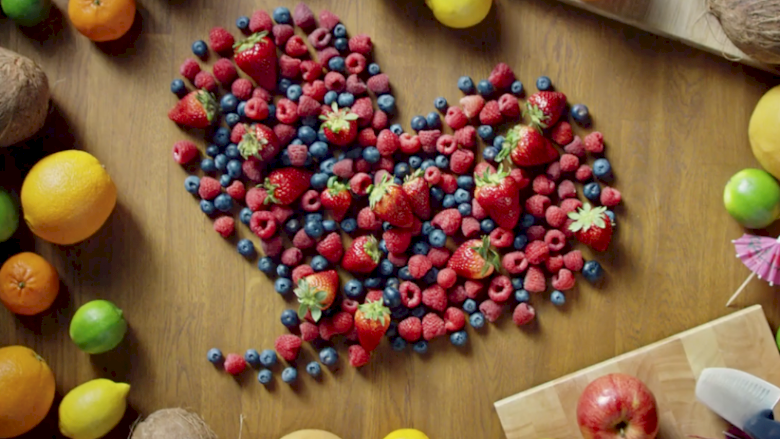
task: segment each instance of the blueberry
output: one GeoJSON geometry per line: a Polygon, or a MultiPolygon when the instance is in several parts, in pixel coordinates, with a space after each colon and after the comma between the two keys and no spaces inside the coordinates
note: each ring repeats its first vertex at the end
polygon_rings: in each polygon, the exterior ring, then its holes
{"type": "Polygon", "coordinates": [[[346,158],[356,160],[361,158],[363,153],[363,152],[362,148],[358,147],[350,149],[346,152],[345,156],[346,158]]]}
{"type": "Polygon", "coordinates": [[[266,369],[263,369],[258,372],[257,378],[259,383],[266,385],[270,384],[273,378],[273,374],[270,370],[266,369]]]}
{"type": "Polygon", "coordinates": [[[436,201],[442,201],[444,197],[444,191],[439,187],[435,186],[430,188],[430,196],[436,201]]]}
{"type": "Polygon", "coordinates": [[[497,148],[490,146],[483,148],[483,158],[487,161],[494,161],[499,151],[497,148]]]}
{"type": "Polygon", "coordinates": [[[454,196],[455,199],[457,203],[470,203],[471,201],[471,194],[472,193],[467,190],[459,188],[455,191],[454,196]]]}
{"type": "Polygon", "coordinates": [[[333,174],[333,167],[337,161],[339,160],[333,157],[331,158],[326,160],[320,163],[320,171],[327,174],[333,174]]]}
{"type": "Polygon", "coordinates": [[[200,181],[199,177],[191,175],[187,177],[186,176],[184,184],[186,191],[192,194],[198,194],[199,189],[200,181]]]}
{"type": "Polygon", "coordinates": [[[311,178],[310,183],[313,188],[318,190],[322,190],[327,186],[327,182],[330,176],[326,173],[315,173],[311,178]]]}
{"type": "Polygon", "coordinates": [[[321,222],[307,222],[304,226],[304,230],[307,235],[312,238],[316,239],[320,237],[324,234],[324,229],[321,222]]]}
{"type": "Polygon", "coordinates": [[[477,85],[477,90],[479,94],[486,98],[490,96],[495,92],[495,88],[492,83],[487,80],[481,80],[477,85]]]}
{"type": "Polygon", "coordinates": [[[233,179],[239,179],[242,175],[242,162],[237,159],[233,159],[228,162],[226,167],[227,175],[233,179]]]}
{"type": "Polygon", "coordinates": [[[364,284],[365,288],[377,288],[381,286],[381,278],[375,277],[371,278],[369,278],[365,279],[364,284]]]}
{"type": "Polygon", "coordinates": [[[346,92],[342,92],[338,97],[337,102],[338,106],[341,107],[350,107],[354,104],[355,100],[354,94],[346,92]]]}
{"type": "Polygon", "coordinates": [[[228,93],[223,96],[220,101],[220,108],[223,113],[230,113],[235,111],[238,105],[238,99],[232,94],[228,93]]]}
{"type": "Polygon", "coordinates": [[[378,269],[380,275],[385,276],[390,276],[394,274],[395,270],[395,266],[389,260],[385,259],[383,259],[380,263],[378,269]]]}
{"type": "Polygon", "coordinates": [[[335,26],[333,30],[333,35],[338,38],[346,37],[347,33],[346,27],[342,24],[340,23],[335,26]]]}
{"type": "Polygon", "coordinates": [[[350,233],[354,232],[357,228],[357,224],[356,219],[352,218],[347,218],[342,221],[340,225],[341,229],[346,233],[350,233]]]}
{"type": "Polygon", "coordinates": [[[225,155],[230,159],[237,159],[241,157],[240,152],[236,144],[232,143],[229,143],[225,149],[225,155]]]}
{"type": "Polygon", "coordinates": [[[344,58],[340,56],[332,57],[328,62],[328,66],[329,70],[339,72],[345,72],[346,66],[344,58]]]}
{"type": "Polygon", "coordinates": [[[408,164],[404,162],[399,162],[395,165],[394,170],[394,174],[395,176],[400,178],[404,178],[410,174],[410,168],[408,164]]]}
{"type": "Polygon", "coordinates": [[[436,248],[441,248],[445,246],[446,242],[446,237],[445,233],[441,230],[437,229],[431,232],[429,236],[429,241],[430,245],[436,248]]]}
{"type": "Polygon", "coordinates": [[[285,7],[278,7],[273,10],[273,19],[276,23],[281,24],[292,24],[292,19],[291,14],[289,9],[285,7]]]}
{"type": "Polygon", "coordinates": [[[385,305],[392,309],[401,306],[401,296],[399,290],[392,287],[388,287],[383,290],[383,300],[385,305]]]}
{"type": "Polygon", "coordinates": [[[397,289],[398,289],[400,284],[400,280],[397,278],[388,278],[385,282],[385,288],[390,287],[397,289]]]}
{"type": "Polygon", "coordinates": [[[246,116],[245,111],[246,103],[245,101],[241,101],[238,105],[236,111],[240,117],[244,117],[246,116]]]}
{"type": "Polygon", "coordinates": [[[493,142],[493,147],[499,152],[502,148],[503,150],[503,145],[505,141],[506,140],[504,136],[498,136],[494,137],[493,142]]]}
{"type": "MultiPolygon", "coordinates": [[[[409,316],[409,309],[403,306],[399,306],[392,309],[391,313],[391,317],[393,320],[400,321],[404,319],[409,316]]],[[[397,335],[397,325],[395,322],[391,322],[391,324],[386,333],[386,337],[387,336],[391,338],[397,335]],[[392,329],[395,333],[390,333],[392,329]]]]}
{"type": "Polygon", "coordinates": [[[485,319],[484,315],[480,312],[475,312],[469,316],[469,322],[471,326],[477,329],[481,328],[483,327],[485,323],[485,319]]]}
{"type": "Polygon", "coordinates": [[[236,26],[239,30],[244,31],[248,30],[250,22],[250,18],[246,16],[241,16],[236,19],[236,26]]]}
{"type": "MultiPolygon", "coordinates": [[[[430,221],[424,221],[422,227],[421,232],[425,237],[429,236],[432,231],[436,228],[432,225],[430,221]]],[[[427,250],[426,253],[427,255],[427,250]]]]}
{"type": "Polygon", "coordinates": [[[466,330],[462,330],[454,332],[450,335],[450,340],[453,345],[460,347],[466,344],[468,340],[468,336],[466,330]]]}
{"type": "Polygon", "coordinates": [[[233,180],[231,176],[227,174],[223,174],[222,176],[221,174],[219,181],[221,186],[226,188],[227,187],[231,184],[233,180]]]}
{"type": "Polygon", "coordinates": [[[180,79],[175,79],[171,82],[170,87],[170,91],[178,96],[180,96],[184,95],[187,90],[186,87],[185,83],[180,79]]]}
{"type": "Polygon", "coordinates": [[[222,352],[218,349],[217,348],[213,348],[208,351],[207,356],[208,361],[214,364],[220,363],[224,359],[223,356],[222,352]]]}
{"type": "Polygon", "coordinates": [[[198,57],[203,58],[207,56],[208,52],[208,47],[203,40],[197,40],[192,44],[191,49],[194,55],[198,57]]]}
{"type": "Polygon", "coordinates": [[[585,126],[589,125],[590,121],[591,121],[588,107],[582,104],[576,104],[571,107],[571,114],[574,121],[581,125],[585,126]]]}
{"type": "Polygon", "coordinates": [[[599,200],[601,192],[601,189],[599,184],[595,182],[591,182],[586,184],[583,189],[583,193],[586,198],[594,202],[600,201],[599,200]]]}
{"type": "Polygon", "coordinates": [[[594,283],[600,280],[604,276],[604,271],[599,262],[593,260],[585,262],[582,272],[583,275],[589,282],[594,283]]]}
{"type": "Polygon", "coordinates": [[[267,275],[271,275],[276,273],[276,265],[273,260],[269,257],[262,257],[258,262],[258,269],[267,275]]]}
{"type": "Polygon", "coordinates": [[[338,97],[338,93],[334,91],[329,91],[325,94],[324,99],[324,104],[329,106],[333,103],[337,101],[338,97]]]}
{"type": "Polygon", "coordinates": [[[410,168],[415,170],[420,168],[420,167],[422,163],[422,159],[418,156],[410,156],[408,160],[408,161],[410,168]]]}
{"type": "Polygon", "coordinates": [[[441,124],[441,119],[440,115],[436,112],[431,112],[426,116],[426,120],[428,128],[429,129],[440,129],[442,125],[441,124]]]}
{"type": "Polygon", "coordinates": [[[419,131],[427,129],[427,121],[425,117],[420,115],[416,115],[418,116],[414,116],[411,120],[411,128],[414,130],[419,132],[419,131]]]}
{"type": "Polygon", "coordinates": [[[513,288],[516,290],[522,289],[523,287],[523,278],[520,277],[516,277],[511,279],[511,283],[513,288]]]}
{"type": "Polygon", "coordinates": [[[374,146],[370,146],[362,150],[362,158],[368,162],[373,164],[379,162],[381,156],[377,148],[373,147],[374,146]]]}
{"type": "Polygon", "coordinates": [[[206,149],[206,154],[211,157],[213,157],[217,156],[221,152],[219,147],[218,146],[214,144],[210,144],[206,149]]]}
{"type": "Polygon", "coordinates": [[[429,284],[433,284],[437,282],[438,271],[439,271],[437,267],[432,267],[426,274],[423,278],[423,281],[429,284]]]}
{"type": "Polygon", "coordinates": [[[606,210],[605,213],[609,218],[612,225],[614,228],[616,219],[614,212],[610,210],[606,210]]]}
{"type": "Polygon", "coordinates": [[[276,268],[277,277],[278,276],[284,278],[290,278],[291,276],[291,268],[288,266],[284,264],[279,264],[276,268]]]}
{"type": "Polygon", "coordinates": [[[511,93],[518,96],[522,95],[524,87],[523,86],[522,82],[518,80],[516,80],[511,84],[510,89],[511,93]]]}
{"type": "Polygon", "coordinates": [[[420,340],[414,344],[413,349],[416,353],[420,354],[424,354],[427,353],[428,349],[428,344],[425,340],[420,340]]]}
{"type": "Polygon", "coordinates": [[[215,130],[212,139],[215,144],[221,148],[225,148],[230,142],[231,130],[225,127],[220,127],[215,130]]]}
{"type": "Polygon", "coordinates": [[[389,127],[390,131],[399,136],[402,134],[403,134],[404,131],[401,125],[397,123],[395,124],[393,124],[389,127]]]}
{"type": "Polygon", "coordinates": [[[421,305],[412,310],[412,316],[419,318],[423,318],[428,312],[425,306],[421,305]]]}
{"type": "Polygon", "coordinates": [[[533,226],[535,223],[535,218],[533,215],[525,213],[521,218],[520,223],[520,224],[523,228],[527,228],[533,226]]]}
{"type": "Polygon", "coordinates": [[[239,218],[242,223],[249,226],[253,212],[247,207],[243,207],[245,208],[242,208],[239,214],[239,218]]]}
{"type": "Polygon", "coordinates": [[[410,272],[409,268],[408,266],[404,266],[399,269],[398,274],[399,278],[404,281],[410,281],[414,279],[410,272]]]}
{"type": "Polygon", "coordinates": [[[274,287],[276,292],[280,294],[287,294],[292,288],[292,280],[285,278],[278,278],[274,283],[274,287]]]}
{"type": "Polygon", "coordinates": [[[478,310],[478,306],[475,300],[474,300],[470,298],[465,300],[462,306],[463,310],[464,311],[469,314],[472,314],[478,310]]]}
{"type": "MultiPolygon", "coordinates": [[[[314,141],[309,147],[309,152],[313,157],[318,159],[322,159],[326,157],[328,153],[328,146],[326,143],[319,141],[314,141]]],[[[315,134],[315,140],[316,138],[316,132],[315,134]]]]}
{"type": "Polygon", "coordinates": [[[299,324],[299,319],[297,314],[294,310],[290,309],[285,309],[281,314],[280,320],[283,325],[288,328],[296,328],[299,324]]]}
{"type": "Polygon", "coordinates": [[[435,160],[429,159],[427,159],[423,161],[420,167],[420,169],[424,171],[431,167],[435,166],[435,160]]]}
{"type": "Polygon", "coordinates": [[[346,296],[351,299],[355,300],[361,298],[363,291],[363,284],[359,280],[355,279],[351,279],[345,283],[343,289],[346,296]]]}
{"type": "Polygon", "coordinates": [[[315,255],[311,260],[310,265],[315,272],[324,271],[328,265],[328,261],[324,257],[320,255],[315,255]]]}
{"type": "Polygon", "coordinates": [[[208,200],[201,200],[200,203],[200,207],[201,211],[207,215],[211,215],[215,212],[216,208],[215,209],[214,203],[208,200]]]}
{"type": "Polygon", "coordinates": [[[430,249],[430,247],[427,243],[422,241],[417,241],[419,242],[414,243],[412,247],[412,250],[413,254],[418,255],[427,255],[430,249]]]}
{"type": "Polygon", "coordinates": [[[472,190],[474,187],[474,180],[472,176],[464,175],[462,175],[457,177],[457,186],[462,189],[467,190],[472,190]]]}
{"type": "Polygon", "coordinates": [[[337,223],[333,220],[325,220],[322,222],[322,226],[325,232],[334,232],[337,228],[337,223]]]}
{"type": "Polygon", "coordinates": [[[381,95],[377,99],[377,104],[378,108],[386,113],[391,114],[395,113],[395,99],[392,95],[388,94],[381,95]]]}
{"type": "Polygon", "coordinates": [[[334,47],[340,52],[346,52],[349,48],[348,43],[348,39],[346,38],[336,38],[334,42],[333,43],[334,47]]]}
{"type": "Polygon", "coordinates": [[[274,104],[270,103],[268,104],[269,114],[268,120],[272,120],[275,118],[276,112],[276,107],[274,104]]]}
{"type": "Polygon", "coordinates": [[[447,156],[443,155],[439,155],[434,159],[435,166],[441,169],[447,169],[449,166],[449,160],[447,156]]]}
{"type": "Polygon", "coordinates": [[[552,88],[552,84],[550,78],[546,76],[541,76],[537,78],[536,82],[536,86],[539,91],[546,91],[551,89],[552,88]]]}
{"type": "Polygon", "coordinates": [[[264,367],[268,367],[268,368],[272,367],[276,364],[278,360],[277,355],[275,351],[271,349],[264,349],[260,354],[259,358],[260,364],[264,367]]]}
{"type": "MultiPolygon", "coordinates": [[[[317,116],[304,116],[304,117],[300,119],[302,125],[308,127],[312,128],[316,128],[318,127],[320,122],[317,116]]],[[[314,140],[318,139],[317,138],[317,134],[315,131],[315,135],[314,140]]]]}
{"type": "Polygon", "coordinates": [[[240,239],[237,244],[237,249],[238,253],[245,257],[251,257],[255,255],[255,249],[254,245],[251,240],[245,239],[240,239]]]}
{"type": "Polygon", "coordinates": [[[307,213],[304,218],[304,222],[306,223],[311,222],[321,222],[323,221],[323,217],[322,213],[316,212],[312,212],[314,213],[307,213]]]}
{"type": "Polygon", "coordinates": [[[520,303],[527,302],[530,300],[530,295],[528,291],[524,289],[517,289],[514,294],[515,298],[516,301],[520,303]]]}
{"type": "Polygon", "coordinates": [[[460,203],[457,208],[462,217],[470,216],[472,212],[472,205],[469,203],[460,203]]]}
{"type": "Polygon", "coordinates": [[[327,366],[334,366],[338,361],[338,353],[334,348],[330,347],[326,347],[319,352],[319,358],[322,363],[327,366]]]}
{"type": "Polygon", "coordinates": [[[297,380],[298,374],[296,369],[292,367],[288,367],[283,370],[281,375],[282,379],[284,382],[289,384],[293,383],[297,380]]]}
{"type": "Polygon", "coordinates": [[[312,128],[308,126],[301,126],[298,130],[297,135],[300,140],[306,145],[311,145],[316,141],[317,135],[316,131],[312,128]]]}
{"type": "Polygon", "coordinates": [[[454,207],[457,203],[453,194],[446,194],[443,199],[442,204],[442,208],[443,206],[446,210],[447,209],[454,207]]]}
{"type": "Polygon", "coordinates": [[[612,174],[612,170],[610,162],[605,158],[598,158],[593,163],[592,170],[595,177],[605,181],[611,180],[612,174]]]}
{"type": "Polygon", "coordinates": [[[223,212],[226,212],[232,209],[233,203],[232,199],[227,193],[222,193],[215,198],[214,203],[215,208],[223,212]]]}
{"type": "Polygon", "coordinates": [[[438,111],[442,112],[446,111],[448,107],[448,103],[445,97],[437,97],[434,101],[434,106],[438,111]]]}
{"type": "Polygon", "coordinates": [[[486,142],[486,143],[491,141],[493,137],[494,133],[494,132],[493,128],[489,125],[482,125],[478,127],[477,132],[478,136],[486,142]]]}
{"type": "Polygon", "coordinates": [[[221,171],[225,171],[227,167],[227,163],[229,159],[228,160],[227,155],[219,153],[221,154],[217,154],[214,158],[214,164],[217,170],[221,171]]]}
{"type": "Polygon", "coordinates": [[[565,304],[565,297],[563,293],[560,291],[556,290],[551,293],[550,300],[553,304],[557,306],[561,306],[565,304]]]}
{"type": "Polygon", "coordinates": [[[300,221],[296,218],[291,218],[285,223],[284,228],[285,232],[289,235],[292,236],[296,234],[300,229],[301,225],[300,221]]]}
{"type": "Polygon", "coordinates": [[[399,352],[403,351],[406,347],[407,343],[404,339],[400,337],[397,337],[392,340],[391,345],[393,350],[399,352]]]}
{"type": "Polygon", "coordinates": [[[459,90],[465,94],[473,94],[475,86],[473,80],[467,76],[463,76],[458,79],[457,86],[459,90]]]}
{"type": "Polygon", "coordinates": [[[319,363],[315,361],[311,361],[313,362],[308,363],[306,367],[306,371],[310,376],[315,377],[315,378],[320,376],[322,372],[322,371],[321,367],[319,363]]]}
{"type": "Polygon", "coordinates": [[[291,80],[290,80],[286,78],[283,78],[279,81],[278,86],[279,90],[282,94],[286,95],[287,90],[292,84],[291,80]]]}
{"type": "Polygon", "coordinates": [[[322,129],[320,128],[317,135],[318,136],[317,140],[321,142],[323,142],[327,144],[328,140],[327,137],[322,129]]]}
{"type": "Polygon", "coordinates": [[[486,218],[480,222],[480,226],[483,233],[488,234],[492,232],[496,227],[496,226],[495,222],[491,219],[490,218],[486,218]]]}
{"type": "Polygon", "coordinates": [[[374,76],[382,72],[379,65],[375,63],[371,63],[368,67],[368,71],[369,75],[374,76]]]}
{"type": "Polygon", "coordinates": [[[244,357],[245,361],[252,367],[258,367],[260,364],[260,354],[254,349],[250,349],[245,352],[244,357]]]}
{"type": "Polygon", "coordinates": [[[286,95],[288,99],[297,102],[303,94],[301,85],[293,84],[288,87],[286,91],[286,95]]]}

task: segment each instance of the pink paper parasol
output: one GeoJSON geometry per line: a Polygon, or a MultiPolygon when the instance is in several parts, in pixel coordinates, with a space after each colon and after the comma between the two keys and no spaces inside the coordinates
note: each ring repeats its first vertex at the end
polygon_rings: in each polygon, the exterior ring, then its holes
{"type": "Polygon", "coordinates": [[[735,247],[736,255],[752,272],[751,274],[731,297],[725,305],[728,306],[738,297],[747,285],[755,276],[768,282],[771,286],[780,283],[780,237],[774,238],[745,234],[737,240],[732,241],[735,247]]]}

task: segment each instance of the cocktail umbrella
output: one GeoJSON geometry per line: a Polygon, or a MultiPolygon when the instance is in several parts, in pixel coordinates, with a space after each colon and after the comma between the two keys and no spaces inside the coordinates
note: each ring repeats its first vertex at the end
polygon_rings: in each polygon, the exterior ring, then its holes
{"type": "Polygon", "coordinates": [[[736,255],[752,272],[750,276],[746,279],[735,293],[731,297],[726,304],[727,308],[741,293],[750,281],[756,276],[760,279],[767,281],[771,286],[780,283],[780,237],[774,238],[745,234],[738,239],[732,241],[735,247],[736,255]]]}

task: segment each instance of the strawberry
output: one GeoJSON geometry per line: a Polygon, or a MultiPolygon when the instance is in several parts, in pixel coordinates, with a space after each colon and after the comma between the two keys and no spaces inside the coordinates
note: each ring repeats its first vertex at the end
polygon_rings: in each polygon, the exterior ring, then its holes
{"type": "Polygon", "coordinates": [[[407,196],[409,203],[414,214],[420,219],[425,220],[430,219],[432,213],[430,199],[430,188],[423,176],[423,172],[418,169],[414,174],[407,176],[402,186],[403,190],[407,196]]]}
{"type": "Polygon", "coordinates": [[[483,279],[491,275],[499,264],[498,255],[496,251],[491,248],[489,235],[485,235],[481,239],[475,239],[464,242],[453,254],[447,263],[447,267],[452,269],[460,276],[469,279],[483,279]]]}
{"type": "Polygon", "coordinates": [[[568,217],[574,221],[569,227],[570,231],[575,232],[575,236],[578,241],[589,246],[597,251],[602,252],[606,250],[611,240],[612,234],[612,225],[610,220],[606,213],[607,208],[603,206],[594,208],[588,203],[584,203],[586,204],[575,212],[568,213],[568,217]]]}
{"type": "Polygon", "coordinates": [[[169,119],[180,125],[195,128],[207,128],[213,123],[217,110],[217,103],[214,95],[204,90],[197,90],[191,92],[185,96],[169,111],[168,115],[169,119]]]}
{"type": "Polygon", "coordinates": [[[266,125],[260,124],[255,124],[251,126],[245,125],[245,131],[241,139],[238,143],[238,149],[243,158],[247,159],[254,156],[262,162],[267,162],[274,158],[279,152],[279,143],[278,138],[274,131],[266,125]]]}
{"type": "Polygon", "coordinates": [[[261,31],[250,36],[245,39],[234,44],[234,59],[237,66],[261,87],[267,90],[275,90],[277,86],[277,58],[276,47],[269,35],[267,31],[261,31]]]}
{"type": "Polygon", "coordinates": [[[566,107],[566,97],[563,93],[551,91],[540,91],[528,97],[526,105],[527,111],[533,125],[546,129],[553,126],[561,117],[566,107]]]}
{"type": "Polygon", "coordinates": [[[519,199],[519,186],[514,178],[510,177],[508,172],[503,169],[503,165],[500,165],[497,172],[493,172],[489,169],[485,170],[481,176],[475,176],[476,184],[476,188],[474,194],[475,199],[485,210],[490,217],[502,228],[511,230],[516,226],[522,212],[522,208],[519,199]]]}
{"type": "Polygon", "coordinates": [[[332,111],[320,116],[320,119],[323,120],[322,127],[325,135],[330,143],[339,146],[346,146],[353,142],[356,138],[358,133],[358,120],[359,116],[348,108],[343,108],[339,109],[335,101],[332,105],[332,111]]]}
{"type": "Polygon", "coordinates": [[[371,352],[379,345],[389,326],[391,321],[390,310],[383,303],[383,299],[363,304],[359,306],[354,318],[354,327],[356,328],[360,345],[367,351],[371,352]]]}
{"type": "Polygon", "coordinates": [[[275,170],[269,174],[263,185],[268,194],[264,202],[266,204],[273,203],[285,206],[291,204],[307,190],[310,186],[311,173],[299,168],[289,167],[275,170]]]}
{"type": "Polygon", "coordinates": [[[352,201],[352,196],[346,184],[338,182],[338,177],[333,176],[328,180],[327,187],[321,194],[320,199],[323,208],[330,209],[334,220],[340,222],[345,216],[349,208],[352,201]]]}
{"type": "Polygon", "coordinates": [[[407,194],[401,187],[393,182],[387,175],[383,175],[381,181],[371,189],[369,196],[369,202],[371,210],[381,219],[388,222],[392,225],[403,228],[411,227],[414,221],[414,217],[407,194]]]}
{"type": "Polygon", "coordinates": [[[350,272],[367,274],[373,271],[378,265],[381,253],[378,248],[378,244],[374,236],[369,235],[359,237],[355,239],[345,253],[341,263],[342,268],[350,272]]]}
{"type": "Polygon", "coordinates": [[[502,149],[496,157],[497,162],[503,161],[509,156],[514,164],[518,166],[537,166],[555,161],[559,156],[559,152],[554,148],[549,140],[543,136],[541,132],[529,126],[523,125],[517,125],[508,132],[502,149]]]}
{"type": "Polygon", "coordinates": [[[339,278],[337,272],[333,270],[330,270],[312,274],[300,280],[297,287],[294,291],[300,303],[298,311],[298,316],[302,321],[311,311],[311,317],[315,322],[319,321],[322,315],[322,311],[327,310],[333,303],[337,295],[339,287],[339,278]]]}

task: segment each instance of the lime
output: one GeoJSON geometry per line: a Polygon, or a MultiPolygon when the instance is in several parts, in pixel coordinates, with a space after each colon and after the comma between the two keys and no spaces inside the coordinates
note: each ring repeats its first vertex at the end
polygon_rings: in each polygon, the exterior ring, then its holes
{"type": "Polygon", "coordinates": [[[780,215],[780,185],[774,177],[765,171],[758,169],[744,169],[733,176],[728,182],[724,191],[724,204],[726,209],[732,217],[745,227],[753,229],[761,229],[773,223],[780,215]]]}
{"type": "Polygon", "coordinates": [[[95,300],[85,304],[77,310],[71,322],[69,332],[71,339],[81,350],[90,354],[97,354],[104,353],[113,349],[122,341],[127,330],[127,324],[120,309],[110,302],[105,300],[95,300]]]}
{"type": "Polygon", "coordinates": [[[72,439],[98,439],[110,432],[121,420],[126,410],[126,397],[130,389],[129,385],[125,383],[116,383],[107,379],[95,379],[82,384],[71,390],[63,399],[59,407],[59,430],[65,436],[72,439]]]}
{"type": "Polygon", "coordinates": [[[35,26],[44,20],[48,17],[51,4],[51,0],[0,0],[0,6],[6,15],[18,24],[22,26],[35,26]]]}
{"type": "Polygon", "coordinates": [[[4,242],[10,238],[17,230],[19,223],[19,213],[17,204],[8,192],[1,188],[0,189],[0,242],[4,242]]]}

